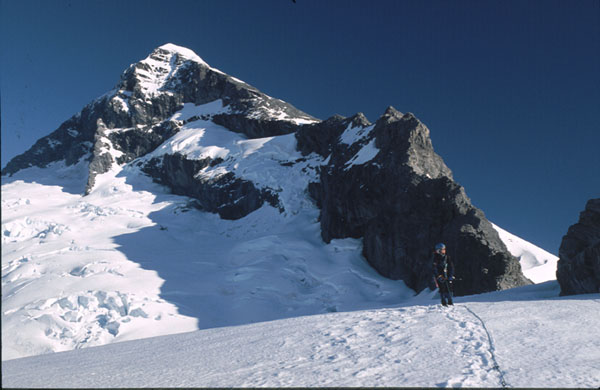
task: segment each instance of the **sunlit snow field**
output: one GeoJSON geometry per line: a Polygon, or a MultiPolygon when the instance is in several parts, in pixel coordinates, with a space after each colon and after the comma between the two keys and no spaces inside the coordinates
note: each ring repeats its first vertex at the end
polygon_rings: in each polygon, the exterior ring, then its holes
{"type": "MultiPolygon", "coordinates": [[[[554,274],[558,258],[496,227],[510,251],[520,258],[525,275],[540,284],[507,291],[459,298],[454,308],[440,308],[435,293],[427,290],[417,295],[402,282],[383,278],[364,261],[361,240],[347,239],[324,244],[320,236],[319,211],[305,191],[309,180],[316,180],[315,167],[323,162],[317,155],[302,160],[292,135],[249,140],[206,121],[192,122],[146,159],[181,150],[192,157],[224,157],[225,162],[200,173],[217,176],[224,169],[260,185],[277,189],[284,212],[267,205],[239,220],[229,222],[194,208],[189,198],[173,195],[141,173],[134,164],[118,167],[98,177],[91,195],[82,196],[87,176],[85,163],[67,168],[59,162],[45,169],[30,168],[2,181],[2,384],[11,387],[216,386],[472,386],[597,387],[600,383],[599,294],[561,298],[554,274]]],[[[369,150],[352,162],[358,164],[378,150],[369,150]]],[[[179,114],[193,116],[193,107],[179,114]]],[[[356,136],[350,128],[342,138],[356,136]]]]}

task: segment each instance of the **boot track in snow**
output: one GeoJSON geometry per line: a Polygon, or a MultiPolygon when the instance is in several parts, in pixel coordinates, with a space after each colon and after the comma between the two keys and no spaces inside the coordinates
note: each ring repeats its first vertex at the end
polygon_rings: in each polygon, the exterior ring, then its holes
{"type": "Polygon", "coordinates": [[[481,382],[485,382],[488,376],[495,372],[502,388],[510,387],[505,380],[503,371],[500,368],[495,355],[495,347],[493,339],[482,318],[467,306],[463,304],[453,306],[456,308],[461,308],[468,312],[470,316],[461,315],[461,311],[453,308],[444,309],[447,318],[457,324],[457,338],[459,341],[457,349],[457,354],[470,360],[468,367],[463,370],[463,377],[459,378],[454,378],[448,381],[447,385],[452,386],[460,384],[469,386],[469,382],[474,376],[478,376],[481,382]],[[475,317],[476,321],[468,317],[475,317]]]}

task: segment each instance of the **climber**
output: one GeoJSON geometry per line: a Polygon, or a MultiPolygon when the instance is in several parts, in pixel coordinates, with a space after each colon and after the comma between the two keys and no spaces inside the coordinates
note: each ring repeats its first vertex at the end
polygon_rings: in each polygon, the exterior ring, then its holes
{"type": "Polygon", "coordinates": [[[440,243],[435,246],[435,250],[433,256],[433,274],[435,283],[439,290],[441,298],[441,304],[444,306],[453,305],[453,287],[452,283],[454,279],[454,266],[450,258],[446,253],[446,246],[442,243],[440,243]]]}

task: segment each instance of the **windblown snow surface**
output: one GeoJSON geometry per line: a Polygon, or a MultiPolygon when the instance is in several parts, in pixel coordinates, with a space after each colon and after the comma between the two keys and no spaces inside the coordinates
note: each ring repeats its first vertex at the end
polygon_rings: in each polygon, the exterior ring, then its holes
{"type": "MultiPolygon", "coordinates": [[[[227,221],[193,207],[192,199],[173,195],[140,172],[136,160],[97,177],[95,187],[88,196],[82,196],[87,178],[86,162],[68,167],[61,163],[24,170],[2,181],[2,379],[3,387],[354,386],[475,386],[596,387],[600,385],[599,294],[561,298],[556,280],[513,290],[458,298],[455,307],[441,308],[435,292],[427,290],[417,295],[402,282],[382,278],[364,261],[360,239],[321,241],[318,211],[305,190],[309,180],[316,180],[316,167],[324,161],[319,157],[300,158],[293,135],[250,140],[205,120],[190,123],[145,159],[179,151],[190,158],[221,157],[223,162],[198,173],[213,177],[227,172],[277,190],[284,212],[267,205],[239,220],[227,221]]],[[[556,262],[556,257],[541,258],[533,245],[499,229],[511,252],[525,261],[524,274],[534,281],[547,280],[547,262],[556,262]]],[[[190,115],[191,106],[177,115],[190,115]]],[[[369,163],[363,157],[352,164],[369,163]]]]}

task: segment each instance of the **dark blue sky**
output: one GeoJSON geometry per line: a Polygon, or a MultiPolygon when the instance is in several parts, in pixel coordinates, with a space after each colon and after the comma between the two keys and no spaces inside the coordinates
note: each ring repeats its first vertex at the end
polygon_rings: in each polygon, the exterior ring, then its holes
{"type": "Polygon", "coordinates": [[[117,84],[121,72],[150,53],[156,47],[169,42],[192,49],[210,65],[250,83],[270,95],[287,101],[321,120],[335,114],[349,116],[361,111],[373,122],[391,105],[403,112],[412,112],[430,128],[433,144],[477,207],[481,208],[492,222],[556,255],[561,239],[590,198],[600,196],[600,0],[558,1],[437,1],[267,0],[171,0],[63,1],[1,0],[2,71],[1,76],[2,165],[31,146],[39,138],[50,133],[82,107],[117,84]]]}

